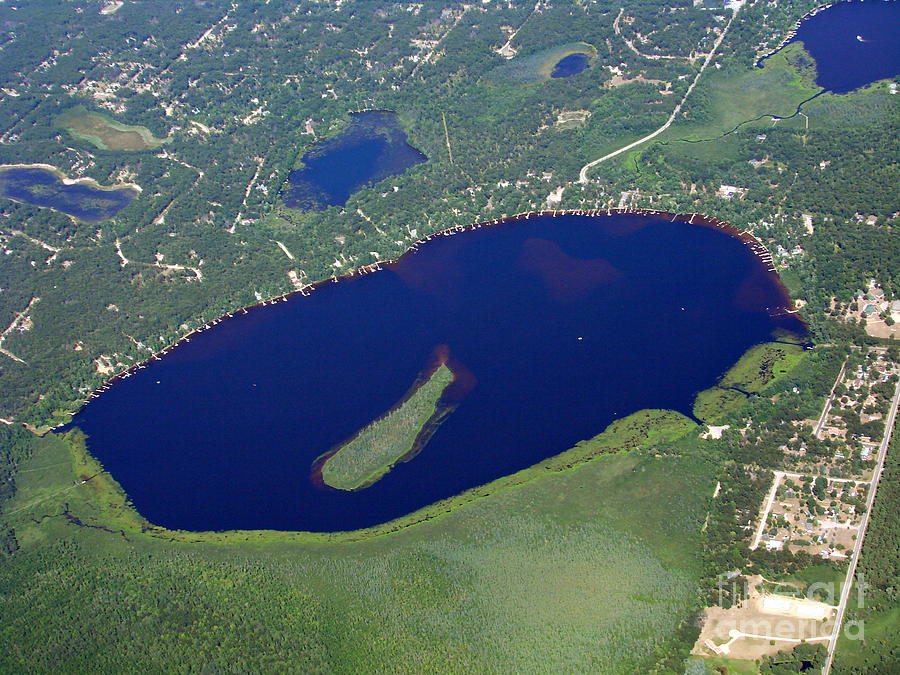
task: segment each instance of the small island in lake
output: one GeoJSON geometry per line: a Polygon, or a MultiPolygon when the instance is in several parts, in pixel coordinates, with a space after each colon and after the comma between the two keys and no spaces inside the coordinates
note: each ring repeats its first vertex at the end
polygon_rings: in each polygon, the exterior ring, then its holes
{"type": "Polygon", "coordinates": [[[436,349],[436,358],[431,367],[421,374],[407,393],[391,410],[362,429],[354,436],[319,458],[314,462],[314,475],[318,474],[324,484],[337,489],[351,491],[363,489],[375,483],[393,468],[397,463],[411,459],[425,446],[440,424],[452,411],[459,402],[449,403],[444,396],[447,389],[457,381],[457,376],[447,364],[449,351],[443,346],[436,349]]]}

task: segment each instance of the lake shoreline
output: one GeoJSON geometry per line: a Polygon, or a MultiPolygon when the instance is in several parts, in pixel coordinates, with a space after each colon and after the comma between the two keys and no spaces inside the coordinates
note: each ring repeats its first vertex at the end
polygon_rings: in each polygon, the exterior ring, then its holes
{"type": "Polygon", "coordinates": [[[883,46],[896,40],[895,27],[898,19],[898,3],[881,0],[848,0],[819,6],[804,15],[784,37],[776,49],[756,59],[756,68],[764,67],[766,59],[795,43],[801,45],[815,64],[815,85],[835,95],[847,94],[876,82],[895,79],[900,72],[900,55],[894,50],[887,49],[883,46]]]}
{"type": "MultiPolygon", "coordinates": [[[[628,215],[659,218],[719,230],[741,241],[766,265],[764,274],[776,283],[781,292],[780,304],[775,315],[795,314],[799,311],[792,303],[789,292],[779,277],[771,254],[762,242],[749,231],[743,230],[715,217],[697,213],[686,213],[682,214],[653,209],[625,207],[620,208],[572,209],[549,209],[523,212],[509,216],[463,225],[452,226],[423,237],[414,242],[397,258],[377,261],[351,270],[339,276],[334,276],[304,285],[298,288],[225,313],[191,330],[161,349],[153,352],[145,359],[114,374],[89,393],[80,405],[69,414],[73,416],[92,400],[99,396],[117,382],[144,368],[153,360],[159,360],[176,347],[225,320],[246,314],[255,309],[280,302],[287,302],[289,298],[299,295],[305,297],[327,284],[336,283],[367,275],[399,263],[405,258],[414,254],[420,246],[438,237],[453,236],[467,231],[510,224],[539,217],[558,217],[579,216],[591,218],[607,216],[628,215]]],[[[25,423],[26,428],[40,436],[70,423],[70,419],[52,426],[36,426],[25,423]]]]}
{"type": "Polygon", "coordinates": [[[595,46],[584,42],[574,43],[572,47],[562,50],[557,54],[551,55],[538,69],[538,73],[542,76],[542,81],[546,81],[552,78],[557,79],[553,74],[557,66],[563,59],[576,54],[582,54],[589,60],[581,72],[586,69],[597,56],[598,52],[595,46]]]}
{"type": "MultiPolygon", "coordinates": [[[[41,169],[52,173],[65,185],[86,185],[94,189],[104,191],[113,191],[125,189],[130,189],[134,191],[139,195],[143,192],[143,188],[139,185],[135,183],[119,183],[108,186],[104,186],[91,177],[69,178],[65,172],[52,165],[43,163],[31,163],[29,164],[21,163],[19,164],[4,164],[0,165],[0,172],[10,169],[41,169]]],[[[6,197],[12,200],[20,203],[24,203],[12,198],[6,197]]],[[[49,207],[38,207],[41,208],[51,208],[49,207]]]]}
{"type": "Polygon", "coordinates": [[[348,113],[351,122],[330,138],[314,141],[293,163],[280,192],[283,206],[290,210],[316,211],[332,206],[345,206],[350,196],[361,189],[370,187],[391,176],[400,175],[429,159],[422,151],[411,144],[396,112],[382,109],[368,109],[348,113]]]}
{"type": "Polygon", "coordinates": [[[829,8],[838,3],[832,2],[826,4],[820,5],[809,11],[796,21],[794,25],[788,32],[777,47],[756,59],[754,63],[755,67],[759,68],[763,68],[763,62],[780,51],[795,38],[801,24],[806,20],[829,8]]]}
{"type": "Polygon", "coordinates": [[[121,531],[158,540],[188,544],[232,545],[246,543],[258,546],[273,544],[342,544],[361,542],[402,533],[410,528],[432,524],[459,510],[482,502],[502,493],[520,488],[551,476],[573,472],[595,461],[607,461],[616,456],[637,456],[631,453],[661,440],[675,440],[701,428],[695,422],[675,411],[662,409],[641,409],[612,423],[591,438],[582,440],[574,446],[517,471],[440,499],[402,515],[378,524],[352,529],[327,531],[272,529],[188,530],[160,526],[147,519],[131,502],[126,491],[87,447],[85,434],[77,429],[63,434],[63,441],[72,458],[76,474],[94,485],[95,497],[103,507],[96,521],[121,531]]]}

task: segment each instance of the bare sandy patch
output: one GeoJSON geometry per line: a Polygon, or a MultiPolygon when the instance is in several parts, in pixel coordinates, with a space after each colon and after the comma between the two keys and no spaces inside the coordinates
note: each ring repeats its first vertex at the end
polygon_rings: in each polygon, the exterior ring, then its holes
{"type": "Polygon", "coordinates": [[[99,375],[103,376],[112,375],[115,371],[115,367],[113,363],[113,357],[101,354],[98,358],[94,359],[96,370],[99,375]]]}
{"type": "Polygon", "coordinates": [[[868,320],[865,327],[866,333],[871,336],[886,339],[898,339],[898,327],[900,327],[900,323],[895,323],[890,326],[881,318],[868,320]]]}
{"type": "Polygon", "coordinates": [[[796,645],[802,642],[823,642],[829,640],[833,627],[834,607],[818,601],[784,595],[761,593],[757,588],[763,580],[760,576],[748,578],[749,588],[748,598],[739,604],[728,609],[710,607],[705,610],[703,627],[692,653],[702,656],[727,655],[733,658],[753,660],[796,645]]]}

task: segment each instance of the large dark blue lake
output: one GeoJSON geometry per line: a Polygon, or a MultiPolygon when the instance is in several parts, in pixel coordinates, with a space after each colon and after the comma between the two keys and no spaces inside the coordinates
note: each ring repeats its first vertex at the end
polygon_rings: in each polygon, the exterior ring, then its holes
{"type": "Polygon", "coordinates": [[[870,83],[900,74],[900,2],[881,0],[863,0],[836,4],[803,21],[792,41],[800,41],[815,60],[817,71],[816,83],[827,90],[837,93],[846,93],[870,83]]]}
{"type": "Polygon", "coordinates": [[[351,113],[351,125],[338,136],[317,145],[302,157],[304,167],[289,174],[287,187],[281,195],[285,205],[292,208],[321,209],[330,206],[343,206],[354,192],[394,175],[401,174],[414,165],[427,161],[427,157],[407,142],[407,137],[394,113],[386,111],[367,111],[360,113],[351,113]]]}
{"type": "Polygon", "coordinates": [[[97,222],[111,218],[136,198],[138,194],[136,190],[130,188],[108,189],[101,189],[84,183],[66,184],[51,170],[38,167],[11,167],[0,169],[0,196],[35,206],[50,208],[87,222],[97,222]]]}
{"type": "Polygon", "coordinates": [[[538,462],[600,432],[613,421],[643,408],[667,408],[690,414],[695,393],[710,386],[753,344],[770,339],[774,330],[804,331],[793,315],[783,313],[784,289],[746,245],[719,230],[655,217],[622,215],[539,217],[435,239],[380,272],[324,285],[310,295],[251,310],[200,334],[89,403],[73,421],[89,435],[89,448],[122,485],[140,512],[157,525],[192,530],[256,529],[339,531],[377,524],[538,462]],[[389,409],[406,391],[441,343],[478,381],[420,454],[359,493],[318,488],[310,479],[313,460],[389,409]]]}

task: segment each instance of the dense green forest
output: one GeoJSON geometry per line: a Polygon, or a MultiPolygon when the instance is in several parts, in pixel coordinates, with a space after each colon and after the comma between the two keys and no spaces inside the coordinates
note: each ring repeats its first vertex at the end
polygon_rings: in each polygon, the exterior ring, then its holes
{"type": "MultiPolygon", "coordinates": [[[[452,225],[543,207],[549,192],[567,183],[562,206],[615,206],[622,190],[641,190],[637,203],[734,215],[722,200],[681,198],[678,172],[667,166],[665,186],[649,170],[611,164],[587,185],[571,184],[584,162],[658,127],[699,68],[691,54],[705,51],[728,10],[694,7],[692,2],[629,2],[616,6],[588,3],[484,3],[474,6],[426,2],[410,6],[365,2],[344,7],[306,1],[290,12],[278,2],[127,3],[111,15],[97,15],[96,8],[46,0],[20,8],[0,7],[4,35],[17,57],[4,60],[0,80],[11,93],[0,98],[7,126],[0,131],[0,164],[47,162],[74,176],[89,176],[105,184],[127,179],[145,188],[140,197],[109,221],[88,227],[58,213],[5,200],[1,206],[4,261],[0,314],[4,328],[35,298],[28,330],[12,331],[3,346],[22,361],[0,360],[0,417],[38,425],[59,424],[103,379],[96,358],[121,371],[215,316],[294,289],[288,271],[307,283],[401,254],[415,238],[452,225]],[[413,143],[430,161],[354,194],[347,205],[314,212],[285,208],[279,197],[286,175],[316,141],[334,136],[348,125],[348,113],[363,107],[396,110],[413,143]],[[124,125],[139,125],[170,142],[155,151],[105,151],[58,128],[59,115],[82,105],[124,125]],[[498,68],[574,42],[597,50],[590,68],[577,76],[522,86],[485,77],[498,68]],[[583,125],[557,125],[561,112],[589,112],[583,125]],[[512,62],[497,53],[512,28],[517,26],[512,62]],[[66,44],[63,56],[44,45],[66,44]],[[183,269],[160,268],[158,258],[183,269]]],[[[763,9],[764,2],[746,6],[721,52],[724,69],[745,72],[751,56],[811,6],[812,2],[763,9]]],[[[705,99],[699,94],[690,111],[699,113],[705,99]]],[[[722,170],[709,163],[710,179],[722,170]]],[[[840,152],[855,156],[842,140],[840,152]]]]}
{"type": "Polygon", "coordinates": [[[900,525],[897,520],[897,506],[900,501],[900,462],[897,455],[900,450],[900,438],[895,435],[888,453],[876,501],[855,579],[848,612],[848,621],[853,621],[856,628],[850,635],[861,639],[852,640],[847,637],[839,641],[832,672],[836,675],[872,675],[896,672],[900,666],[900,650],[897,643],[897,627],[900,622],[900,600],[898,596],[897,580],[900,575],[900,525]]]}

